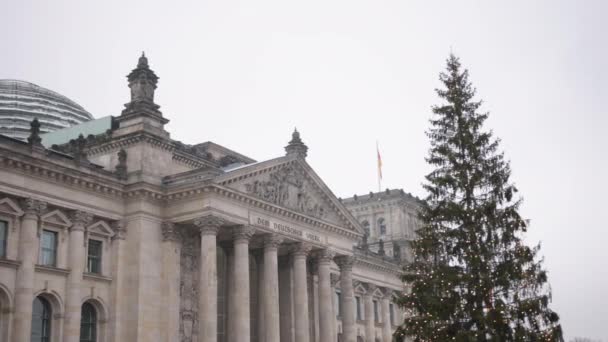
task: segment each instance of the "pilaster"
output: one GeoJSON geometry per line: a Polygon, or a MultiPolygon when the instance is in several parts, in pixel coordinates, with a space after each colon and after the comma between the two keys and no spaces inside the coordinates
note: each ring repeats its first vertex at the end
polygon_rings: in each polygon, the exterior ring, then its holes
{"type": "Polygon", "coordinates": [[[70,270],[68,277],[66,291],[64,330],[64,341],[69,342],[79,342],[80,336],[81,306],[81,290],[83,273],[86,260],[85,255],[85,246],[84,235],[85,227],[92,221],[93,215],[83,211],[72,211],[71,216],[72,226],[70,227],[69,238],[69,256],[68,263],[70,270]]]}
{"type": "Polygon", "coordinates": [[[39,241],[38,230],[39,218],[46,209],[47,204],[32,198],[28,198],[22,201],[22,206],[24,213],[21,224],[18,253],[21,264],[17,271],[15,291],[15,308],[13,332],[13,337],[15,341],[29,341],[31,332],[31,321],[33,297],[33,292],[35,268],[39,247],[39,241]]]}

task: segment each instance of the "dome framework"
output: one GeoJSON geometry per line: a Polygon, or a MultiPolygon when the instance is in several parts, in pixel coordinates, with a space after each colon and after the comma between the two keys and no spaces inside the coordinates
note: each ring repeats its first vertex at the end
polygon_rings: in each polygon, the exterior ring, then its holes
{"type": "Polygon", "coordinates": [[[3,79],[0,83],[0,134],[23,140],[28,138],[30,127],[30,122],[36,117],[40,123],[40,133],[46,133],[69,127],[92,120],[93,116],[77,103],[53,91],[29,82],[17,80],[3,79]]]}

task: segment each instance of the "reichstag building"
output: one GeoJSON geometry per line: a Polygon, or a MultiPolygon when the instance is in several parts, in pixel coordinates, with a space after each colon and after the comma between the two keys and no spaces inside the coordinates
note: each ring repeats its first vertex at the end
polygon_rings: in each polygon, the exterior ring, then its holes
{"type": "Polygon", "coordinates": [[[410,245],[417,223],[418,200],[401,190],[389,190],[338,199],[306,161],[308,149],[297,131],[286,137],[285,154],[260,162],[212,142],[188,145],[172,139],[164,127],[168,122],[153,99],[158,79],[144,55],[128,76],[131,100],[120,114],[101,125],[88,122],[93,118],[79,106],[58,96],[45,100],[83,122],[72,122],[66,130],[80,130],[78,136],[70,138],[56,126],[52,145],[47,142],[43,123],[51,117],[33,117],[24,136],[0,135],[0,341],[37,342],[244,342],[360,342],[389,342],[404,313],[391,301],[395,292],[403,290],[399,266],[411,258],[410,245]]]}

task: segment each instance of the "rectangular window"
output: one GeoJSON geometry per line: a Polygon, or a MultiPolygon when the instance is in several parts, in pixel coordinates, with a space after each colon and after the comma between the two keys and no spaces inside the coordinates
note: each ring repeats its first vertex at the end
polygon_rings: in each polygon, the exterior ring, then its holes
{"type": "Polygon", "coordinates": [[[335,301],[336,299],[336,315],[337,317],[341,317],[342,315],[342,307],[341,298],[341,294],[340,292],[336,292],[335,301]]]}
{"type": "Polygon", "coordinates": [[[393,327],[395,324],[395,319],[394,306],[391,302],[389,305],[390,323],[393,327]]]}
{"type": "Polygon", "coordinates": [[[102,242],[97,240],[89,240],[88,243],[87,271],[87,272],[92,273],[101,274],[101,269],[102,247],[102,242]]]}
{"type": "Polygon", "coordinates": [[[374,319],[375,324],[380,322],[379,315],[379,311],[378,302],[379,301],[375,300],[373,301],[374,319]]]}
{"type": "Polygon", "coordinates": [[[0,221],[0,258],[6,258],[7,241],[8,233],[8,222],[4,221],[0,221]]]}
{"type": "Polygon", "coordinates": [[[41,240],[41,248],[39,262],[41,265],[52,266],[56,266],[57,244],[57,233],[52,231],[43,230],[41,240]]]}
{"type": "Polygon", "coordinates": [[[361,320],[363,319],[362,315],[361,304],[361,298],[359,297],[355,297],[356,316],[356,320],[361,320]]]}

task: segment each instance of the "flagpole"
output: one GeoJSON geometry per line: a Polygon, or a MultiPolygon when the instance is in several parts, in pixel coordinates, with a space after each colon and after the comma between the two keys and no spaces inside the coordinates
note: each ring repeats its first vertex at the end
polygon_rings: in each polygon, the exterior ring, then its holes
{"type": "Polygon", "coordinates": [[[382,163],[380,154],[379,149],[378,140],[376,141],[377,153],[377,166],[378,188],[378,192],[381,192],[381,188],[382,170],[381,172],[382,163]]]}

